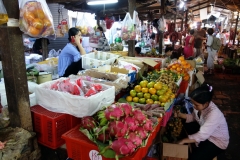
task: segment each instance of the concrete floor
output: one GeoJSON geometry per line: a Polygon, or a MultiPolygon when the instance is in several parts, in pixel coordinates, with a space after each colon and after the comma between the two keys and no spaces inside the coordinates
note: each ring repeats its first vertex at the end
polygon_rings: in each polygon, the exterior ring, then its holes
{"type": "Polygon", "coordinates": [[[239,74],[237,75],[225,73],[216,73],[213,75],[205,75],[205,79],[207,83],[211,84],[213,86],[215,95],[214,96],[213,101],[220,109],[224,114],[226,118],[228,124],[230,137],[230,141],[229,146],[224,154],[218,156],[218,160],[240,160],[240,153],[239,155],[240,147],[240,76],[239,74]]]}
{"type": "MultiPolygon", "coordinates": [[[[226,118],[229,127],[230,139],[230,143],[228,148],[225,153],[218,156],[218,160],[240,160],[240,153],[239,155],[240,147],[240,75],[229,74],[225,73],[216,73],[213,75],[205,75],[205,81],[213,86],[215,94],[213,100],[224,114],[226,118]]],[[[42,160],[66,160],[67,156],[66,150],[64,149],[51,150],[43,146],[41,146],[42,152],[42,160]]]]}

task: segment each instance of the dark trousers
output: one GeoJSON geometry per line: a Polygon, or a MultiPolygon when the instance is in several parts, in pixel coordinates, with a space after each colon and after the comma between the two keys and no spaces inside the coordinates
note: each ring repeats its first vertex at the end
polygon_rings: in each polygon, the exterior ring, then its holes
{"type": "Polygon", "coordinates": [[[72,62],[67,68],[65,71],[64,75],[63,76],[63,77],[67,77],[72,74],[77,75],[77,74],[80,70],[84,70],[82,68],[82,59],[80,59],[80,60],[76,62],[72,62]]]}
{"type": "MultiPolygon", "coordinates": [[[[200,142],[198,145],[198,147],[193,147],[191,153],[189,153],[189,157],[188,160],[213,160],[213,158],[225,151],[223,150],[218,147],[213,143],[208,140],[207,140],[200,142]]],[[[199,131],[200,127],[200,125],[196,122],[192,122],[190,123],[186,123],[185,122],[184,127],[188,135],[194,134],[195,133],[199,131]]]]}

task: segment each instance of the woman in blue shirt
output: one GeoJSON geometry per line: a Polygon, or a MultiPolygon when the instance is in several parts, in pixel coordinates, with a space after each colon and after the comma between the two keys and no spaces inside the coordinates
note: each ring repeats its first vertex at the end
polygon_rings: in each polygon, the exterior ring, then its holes
{"type": "Polygon", "coordinates": [[[82,39],[80,30],[76,28],[70,28],[68,32],[69,38],[68,36],[69,43],[64,47],[59,56],[58,63],[58,73],[60,77],[67,77],[72,74],[77,74],[79,70],[83,70],[82,69],[81,55],[87,54],[86,53],[82,45],[82,39]]]}

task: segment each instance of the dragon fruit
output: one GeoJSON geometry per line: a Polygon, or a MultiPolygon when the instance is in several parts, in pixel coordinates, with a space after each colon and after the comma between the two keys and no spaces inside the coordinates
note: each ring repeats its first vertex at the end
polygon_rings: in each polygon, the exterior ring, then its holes
{"type": "Polygon", "coordinates": [[[136,132],[137,135],[142,139],[146,139],[147,137],[147,133],[144,129],[143,127],[138,127],[135,132],[136,132]]]}
{"type": "Polygon", "coordinates": [[[81,123],[80,123],[83,128],[89,130],[91,130],[95,128],[96,127],[96,123],[94,118],[90,116],[86,116],[88,117],[84,117],[81,119],[81,123]]]}
{"type": "Polygon", "coordinates": [[[58,90],[59,81],[57,81],[51,85],[50,89],[53,90],[58,90]]]}
{"type": "Polygon", "coordinates": [[[146,119],[145,125],[144,123],[143,126],[142,126],[145,131],[152,131],[153,129],[153,123],[150,119],[146,119]]]}
{"type": "Polygon", "coordinates": [[[123,111],[125,115],[125,116],[129,116],[132,115],[132,106],[130,104],[126,103],[121,103],[119,106],[123,111]]]}
{"type": "Polygon", "coordinates": [[[110,106],[104,111],[99,111],[98,113],[98,117],[99,119],[106,118],[108,120],[114,119],[115,120],[119,120],[123,115],[124,117],[124,113],[123,110],[119,107],[116,105],[114,104],[110,106]]]}
{"type": "Polygon", "coordinates": [[[142,144],[142,139],[134,132],[130,132],[127,137],[127,139],[131,140],[133,144],[137,147],[141,146],[142,144]]]}
{"type": "Polygon", "coordinates": [[[110,122],[108,126],[108,131],[109,131],[111,136],[120,137],[121,137],[125,136],[128,132],[128,128],[126,124],[120,121],[112,121],[114,122],[110,122]]]}
{"type": "Polygon", "coordinates": [[[122,121],[126,124],[129,129],[129,131],[135,131],[139,124],[138,121],[134,120],[136,119],[132,117],[125,117],[122,121]]]}
{"type": "Polygon", "coordinates": [[[133,113],[133,117],[137,120],[139,120],[137,121],[141,124],[144,124],[145,123],[147,118],[146,117],[141,110],[134,110],[133,113]]]}
{"type": "MultiPolygon", "coordinates": [[[[134,152],[136,147],[132,142],[131,140],[121,137],[121,138],[116,139],[118,140],[113,141],[113,143],[109,146],[107,148],[110,148],[114,150],[116,154],[115,157],[116,160],[119,160],[118,156],[121,155],[128,155],[134,152]]],[[[106,150],[106,148],[105,148],[104,153],[106,150]]],[[[102,154],[102,152],[99,153],[102,154]]]]}

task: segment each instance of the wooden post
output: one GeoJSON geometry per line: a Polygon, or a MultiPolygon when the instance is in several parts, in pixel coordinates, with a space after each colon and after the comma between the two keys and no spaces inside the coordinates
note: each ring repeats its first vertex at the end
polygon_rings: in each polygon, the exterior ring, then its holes
{"type": "Polygon", "coordinates": [[[48,45],[47,40],[49,39],[45,38],[42,38],[41,41],[42,49],[42,53],[43,59],[44,61],[47,57],[48,59],[48,45]]]}
{"type": "Polygon", "coordinates": [[[233,42],[233,46],[235,43],[235,41],[237,32],[238,22],[239,16],[239,12],[238,12],[236,21],[235,30],[233,42]]]}
{"type": "MultiPolygon", "coordinates": [[[[188,10],[186,10],[185,14],[186,12],[185,19],[185,27],[187,26],[188,16],[188,10]]],[[[185,29],[186,29],[187,28],[185,28],[185,29]]]]}
{"type": "MultiPolygon", "coordinates": [[[[176,30],[176,14],[174,14],[174,33],[176,30]]],[[[175,46],[175,42],[172,42],[172,45],[174,51],[175,46]]],[[[177,0],[175,0],[175,5],[177,9],[177,0]]]]}
{"type": "MultiPolygon", "coordinates": [[[[10,125],[13,127],[21,127],[29,131],[32,131],[32,122],[30,109],[29,96],[27,80],[26,70],[23,41],[22,37],[22,33],[18,27],[14,27],[0,26],[0,48],[2,60],[2,64],[4,73],[4,79],[7,98],[8,106],[10,121],[10,125]]],[[[9,17],[19,19],[19,9],[18,1],[14,1],[4,0],[6,9],[9,17]]]]}
{"type": "MultiPolygon", "coordinates": [[[[132,57],[136,56],[135,55],[135,40],[128,40],[128,55],[132,57]]],[[[128,0],[128,4],[129,6],[128,10],[132,18],[133,18],[133,13],[136,7],[136,0],[128,0]]]]}

